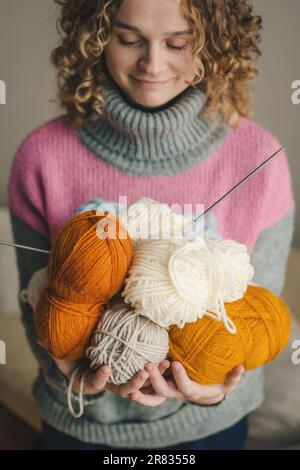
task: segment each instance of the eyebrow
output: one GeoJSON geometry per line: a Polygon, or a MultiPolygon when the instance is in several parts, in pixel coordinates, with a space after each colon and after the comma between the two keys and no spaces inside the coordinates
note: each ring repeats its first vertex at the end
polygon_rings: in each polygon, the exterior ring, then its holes
{"type": "MultiPolygon", "coordinates": [[[[141,34],[142,33],[137,27],[127,24],[123,22],[116,22],[115,25],[115,27],[125,29],[130,31],[134,31],[141,34]]],[[[175,31],[167,33],[164,34],[164,37],[169,36],[177,36],[188,35],[192,35],[193,32],[192,29],[187,29],[189,30],[179,31],[175,31]]]]}

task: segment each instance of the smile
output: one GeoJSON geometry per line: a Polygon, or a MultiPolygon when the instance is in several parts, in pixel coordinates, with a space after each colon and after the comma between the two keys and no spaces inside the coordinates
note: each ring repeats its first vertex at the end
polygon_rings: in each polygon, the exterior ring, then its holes
{"type": "Polygon", "coordinates": [[[169,82],[169,80],[165,81],[148,81],[140,80],[132,76],[131,78],[137,83],[142,86],[145,87],[158,87],[163,85],[169,82]]]}

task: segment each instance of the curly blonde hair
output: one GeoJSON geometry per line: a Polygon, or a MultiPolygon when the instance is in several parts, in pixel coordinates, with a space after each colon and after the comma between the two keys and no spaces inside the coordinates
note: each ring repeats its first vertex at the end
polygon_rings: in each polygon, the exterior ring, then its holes
{"type": "MultiPolygon", "coordinates": [[[[195,86],[202,81],[205,85],[205,92],[208,99],[202,114],[208,117],[226,123],[232,127],[238,127],[240,116],[249,117],[253,116],[252,107],[253,92],[248,82],[257,75],[256,62],[261,53],[258,44],[261,40],[262,18],[253,14],[252,0],[180,0],[184,15],[193,28],[192,52],[195,59],[195,79],[189,85],[195,86]]],[[[110,39],[117,12],[124,0],[54,0],[61,8],[61,14],[57,21],[57,29],[62,37],[61,44],[51,52],[51,62],[57,69],[57,81],[58,91],[56,100],[65,111],[64,117],[73,129],[79,129],[87,117],[92,120],[101,117],[104,102],[107,79],[103,52],[110,39]]]]}

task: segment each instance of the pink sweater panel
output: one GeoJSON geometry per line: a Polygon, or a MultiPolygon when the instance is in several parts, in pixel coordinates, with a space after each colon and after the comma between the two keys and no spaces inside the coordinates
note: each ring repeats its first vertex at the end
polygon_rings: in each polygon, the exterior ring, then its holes
{"type": "MultiPolygon", "coordinates": [[[[98,197],[110,201],[118,202],[120,195],[127,196],[128,205],[144,195],[168,204],[193,204],[193,209],[198,204],[204,204],[204,209],[208,207],[278,149],[282,146],[275,136],[254,121],[242,118],[238,128],[231,129],[225,139],[213,153],[191,169],[173,175],[161,176],[138,176],[127,174],[104,162],[81,143],[77,136],[66,124],[61,116],[44,124],[30,133],[21,143],[14,157],[9,184],[9,205],[13,212],[34,229],[51,239],[63,223],[74,214],[80,205],[98,197]]],[[[278,222],[295,203],[290,174],[287,154],[282,152],[256,175],[220,204],[213,212],[218,221],[218,230],[224,238],[230,238],[246,245],[250,254],[260,233],[278,222]]]]}

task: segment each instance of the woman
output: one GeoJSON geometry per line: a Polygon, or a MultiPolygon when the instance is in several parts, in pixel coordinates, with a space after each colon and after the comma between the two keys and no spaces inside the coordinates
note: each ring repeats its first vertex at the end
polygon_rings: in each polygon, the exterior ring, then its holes
{"type": "MultiPolygon", "coordinates": [[[[9,186],[9,201],[15,242],[49,249],[54,234],[66,219],[72,216],[79,205],[96,196],[111,201],[117,201],[120,195],[126,195],[129,204],[144,195],[166,203],[202,203],[208,207],[280,146],[276,138],[251,119],[251,91],[249,82],[256,74],[255,64],[259,51],[261,17],[253,15],[250,0],[83,0],[55,0],[61,7],[60,22],[63,41],[52,53],[52,60],[58,71],[58,97],[65,114],[41,126],[24,139],[14,159],[9,186]]],[[[242,364],[233,369],[224,384],[203,386],[190,381],[181,363],[164,361],[158,366],[149,364],[127,384],[117,387],[106,383],[110,369],[106,366],[89,375],[84,392],[86,409],[83,417],[77,421],[68,414],[66,399],[68,379],[76,364],[52,359],[37,343],[30,307],[21,303],[24,322],[31,346],[41,365],[41,372],[34,385],[34,395],[45,428],[41,448],[86,448],[240,449],[244,447],[247,431],[247,414],[257,408],[263,401],[263,368],[244,373],[242,364]]],[[[213,212],[223,238],[231,238],[247,245],[256,274],[254,281],[280,294],[282,287],[286,261],[291,241],[294,215],[294,203],[286,154],[282,154],[268,169],[261,172],[213,212]]],[[[45,257],[19,250],[17,254],[21,288],[26,287],[31,275],[46,264],[45,257]]]]}

